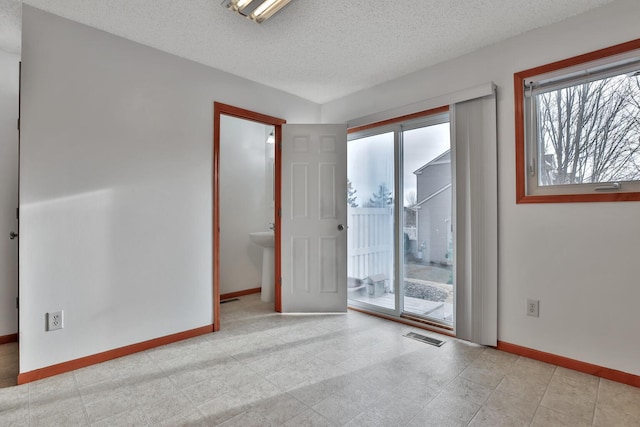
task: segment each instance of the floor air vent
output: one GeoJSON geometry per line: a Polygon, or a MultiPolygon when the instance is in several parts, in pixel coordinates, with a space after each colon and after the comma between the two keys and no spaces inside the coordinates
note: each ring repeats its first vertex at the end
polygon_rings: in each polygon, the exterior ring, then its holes
{"type": "Polygon", "coordinates": [[[406,337],[439,347],[443,345],[446,342],[437,339],[421,335],[416,333],[410,332],[402,336],[406,337]]]}
{"type": "Polygon", "coordinates": [[[222,300],[221,299],[220,304],[222,304],[235,301],[239,301],[239,298],[230,298],[232,299],[228,299],[222,300]]]}

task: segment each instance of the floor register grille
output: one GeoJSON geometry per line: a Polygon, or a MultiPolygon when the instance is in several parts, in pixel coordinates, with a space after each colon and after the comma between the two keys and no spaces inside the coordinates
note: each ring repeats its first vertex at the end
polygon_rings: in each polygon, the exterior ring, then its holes
{"type": "Polygon", "coordinates": [[[425,343],[439,347],[440,347],[446,342],[441,340],[440,340],[430,337],[429,337],[419,334],[412,332],[410,332],[405,334],[402,336],[409,338],[425,343]]]}

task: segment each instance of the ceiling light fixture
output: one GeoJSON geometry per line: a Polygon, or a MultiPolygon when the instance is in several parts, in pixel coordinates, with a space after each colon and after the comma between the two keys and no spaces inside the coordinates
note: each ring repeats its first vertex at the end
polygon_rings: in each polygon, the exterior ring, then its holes
{"type": "Polygon", "coordinates": [[[258,23],[261,23],[271,17],[289,3],[292,0],[225,0],[223,3],[226,7],[258,23]]]}

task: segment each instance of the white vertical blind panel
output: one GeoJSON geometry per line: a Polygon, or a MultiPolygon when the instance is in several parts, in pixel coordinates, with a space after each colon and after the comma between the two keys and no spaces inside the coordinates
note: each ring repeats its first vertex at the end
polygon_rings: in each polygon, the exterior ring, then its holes
{"type": "Polygon", "coordinates": [[[497,148],[495,95],[492,95],[456,104],[452,107],[451,122],[454,157],[454,174],[456,200],[454,208],[457,226],[456,245],[456,335],[460,338],[481,344],[495,346],[497,342],[497,236],[497,148]]]}

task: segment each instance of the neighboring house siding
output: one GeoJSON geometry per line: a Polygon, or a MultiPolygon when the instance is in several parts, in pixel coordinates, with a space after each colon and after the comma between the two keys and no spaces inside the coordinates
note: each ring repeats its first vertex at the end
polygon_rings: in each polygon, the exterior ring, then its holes
{"type": "Polygon", "coordinates": [[[422,201],[429,196],[451,183],[451,175],[450,152],[448,152],[440,158],[435,159],[432,163],[428,163],[417,171],[416,170],[417,180],[417,199],[418,203],[422,201]]]}
{"type": "Polygon", "coordinates": [[[451,260],[447,257],[449,236],[451,236],[450,230],[451,186],[449,188],[437,195],[421,206],[418,212],[418,248],[421,244],[425,245],[424,253],[422,258],[424,262],[429,263],[451,264],[451,260]]]}
{"type": "Polygon", "coordinates": [[[449,252],[449,241],[451,237],[451,200],[452,194],[450,153],[449,151],[416,171],[417,179],[417,198],[418,202],[417,219],[417,232],[418,238],[415,256],[417,252],[422,246],[422,260],[426,263],[451,264],[449,252]]]}

